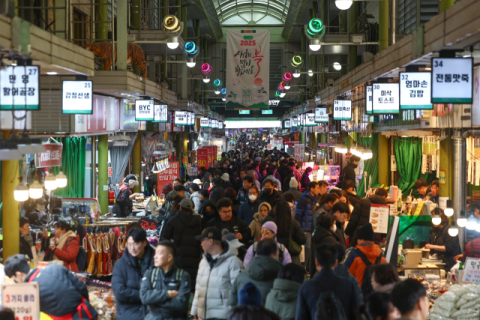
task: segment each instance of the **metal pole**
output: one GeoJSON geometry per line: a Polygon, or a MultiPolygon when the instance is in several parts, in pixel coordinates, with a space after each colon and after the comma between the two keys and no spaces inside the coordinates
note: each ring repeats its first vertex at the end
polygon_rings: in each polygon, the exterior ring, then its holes
{"type": "Polygon", "coordinates": [[[389,1],[380,1],[379,4],[379,51],[381,51],[385,49],[389,46],[389,1]]]}
{"type": "Polygon", "coordinates": [[[97,184],[96,164],[97,144],[96,140],[96,136],[92,136],[92,147],[91,156],[92,180],[91,178],[92,183],[91,188],[91,192],[92,198],[96,198],[97,196],[96,188],[97,184]]]}
{"type": "MultiPolygon", "coordinates": [[[[453,204],[454,212],[456,219],[458,219],[462,210],[464,210],[463,205],[466,193],[464,171],[465,173],[465,139],[462,138],[461,131],[457,130],[452,138],[453,144],[453,204]]],[[[458,235],[460,244],[463,252],[464,247],[465,243],[465,228],[459,228],[459,233],[458,235]]]]}
{"type": "Polygon", "coordinates": [[[118,70],[127,71],[127,56],[128,46],[127,42],[128,34],[127,24],[122,22],[127,20],[127,2],[124,0],[120,0],[117,4],[117,65],[118,70]]]}

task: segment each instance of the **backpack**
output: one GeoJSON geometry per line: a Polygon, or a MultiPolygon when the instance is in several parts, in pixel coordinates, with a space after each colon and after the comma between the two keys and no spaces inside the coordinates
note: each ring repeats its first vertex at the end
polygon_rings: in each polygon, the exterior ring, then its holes
{"type": "MultiPolygon", "coordinates": [[[[363,276],[362,286],[361,287],[364,299],[365,299],[374,291],[371,282],[371,278],[372,274],[370,269],[371,263],[365,255],[357,248],[355,250],[366,266],[363,276]]],[[[382,255],[380,254],[377,258],[375,262],[375,266],[381,262],[382,255]]]]}
{"type": "MultiPolygon", "coordinates": [[[[79,245],[79,250],[78,254],[76,258],[76,263],[80,272],[84,272],[87,268],[87,254],[82,246],[79,245]]],[[[75,239],[75,238],[71,237],[66,243],[66,247],[68,246],[71,241],[75,239]]]]}
{"type": "MultiPolygon", "coordinates": [[[[158,276],[159,271],[160,273],[160,268],[153,268],[151,274],[151,280],[152,288],[155,289],[156,289],[156,283],[158,276]]],[[[177,268],[175,272],[175,277],[174,275],[175,281],[177,283],[179,287],[185,270],[177,268]]]]}
{"type": "MultiPolygon", "coordinates": [[[[347,320],[343,306],[336,295],[333,291],[323,291],[320,295],[317,300],[316,305],[315,319],[330,320],[347,320]]],[[[337,287],[338,280],[337,278],[337,283],[332,287],[337,287]]]]}
{"type": "MultiPolygon", "coordinates": [[[[285,247],[283,244],[280,244],[279,260],[283,265],[283,259],[284,255],[285,247]]],[[[257,256],[256,255],[256,253],[258,242],[254,242],[253,247],[253,257],[257,256]]]]}

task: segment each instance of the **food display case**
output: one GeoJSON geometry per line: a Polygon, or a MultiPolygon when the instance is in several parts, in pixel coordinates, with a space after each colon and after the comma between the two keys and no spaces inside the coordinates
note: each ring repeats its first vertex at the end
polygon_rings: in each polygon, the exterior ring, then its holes
{"type": "Polygon", "coordinates": [[[320,165],[319,164],[317,173],[316,178],[317,181],[323,180],[327,181],[328,185],[329,188],[335,186],[339,181],[341,170],[341,166],[339,165],[320,165]]]}

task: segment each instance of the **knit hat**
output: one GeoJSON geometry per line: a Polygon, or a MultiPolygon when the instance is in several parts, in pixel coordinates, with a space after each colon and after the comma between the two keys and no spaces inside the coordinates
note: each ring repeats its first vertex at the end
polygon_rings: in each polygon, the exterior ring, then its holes
{"type": "Polygon", "coordinates": [[[193,203],[190,199],[184,198],[184,200],[183,198],[179,204],[182,208],[191,210],[191,208],[192,210],[194,205],[193,203]]]}
{"type": "Polygon", "coordinates": [[[190,188],[194,191],[199,191],[199,187],[198,184],[194,183],[193,183],[189,185],[189,189],[190,188]]]}
{"type": "Polygon", "coordinates": [[[228,229],[223,229],[222,232],[222,241],[226,241],[229,242],[230,246],[235,248],[239,248],[243,246],[244,246],[237,238],[235,234],[231,233],[230,232],[228,229]]]}
{"type": "Polygon", "coordinates": [[[267,221],[269,222],[265,222],[262,226],[262,228],[266,228],[270,230],[275,234],[277,234],[277,225],[272,221],[267,221]]]}
{"type": "Polygon", "coordinates": [[[290,188],[295,189],[299,188],[298,187],[298,181],[294,178],[296,177],[291,177],[291,179],[289,183],[290,188]]]}
{"type": "Polygon", "coordinates": [[[262,303],[262,295],[260,291],[252,282],[248,282],[241,288],[238,294],[238,305],[241,306],[241,305],[260,306],[262,303]]]}
{"type": "Polygon", "coordinates": [[[229,174],[227,173],[223,173],[221,177],[222,180],[225,181],[229,181],[229,174]]]}
{"type": "Polygon", "coordinates": [[[370,241],[374,241],[374,234],[371,223],[368,223],[368,224],[364,226],[357,230],[357,239],[359,240],[370,241]]]}

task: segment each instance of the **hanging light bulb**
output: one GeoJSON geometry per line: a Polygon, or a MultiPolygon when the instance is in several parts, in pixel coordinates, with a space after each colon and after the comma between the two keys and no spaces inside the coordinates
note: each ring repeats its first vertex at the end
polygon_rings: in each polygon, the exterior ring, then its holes
{"type": "Polygon", "coordinates": [[[353,0],[336,0],[335,3],[338,9],[343,10],[348,10],[351,6],[353,4],[353,0]]]}
{"type": "Polygon", "coordinates": [[[456,225],[455,221],[452,221],[452,223],[449,229],[448,230],[449,235],[453,237],[457,236],[459,232],[459,231],[456,225]]]}
{"type": "Polygon", "coordinates": [[[203,80],[204,83],[209,83],[210,82],[210,78],[206,77],[204,77],[203,80]]]}
{"type": "Polygon", "coordinates": [[[461,211],[460,214],[459,218],[457,219],[457,223],[458,227],[466,227],[467,223],[467,219],[466,219],[464,211],[461,211]]]}
{"type": "Polygon", "coordinates": [[[475,230],[477,226],[477,221],[473,214],[467,219],[466,229],[469,230],[475,230]]]}
{"type": "Polygon", "coordinates": [[[444,212],[447,217],[449,217],[453,216],[454,212],[454,209],[452,207],[451,200],[447,200],[447,207],[444,211],[444,212]]]}
{"type": "Polygon", "coordinates": [[[188,58],[186,64],[188,68],[192,68],[195,67],[196,63],[195,59],[193,58],[188,58]]]}
{"type": "MultiPolygon", "coordinates": [[[[480,224],[477,224],[476,229],[475,227],[475,231],[480,233],[480,224]]],[[[450,232],[450,229],[449,230],[450,232]]]]}
{"type": "Polygon", "coordinates": [[[35,199],[40,199],[43,195],[43,189],[42,185],[38,182],[37,177],[37,175],[35,175],[34,182],[30,185],[29,190],[29,194],[30,198],[35,199]]]}
{"type": "Polygon", "coordinates": [[[226,97],[222,97],[222,101],[226,101],[226,97]]]}
{"type": "Polygon", "coordinates": [[[373,155],[373,153],[371,149],[364,149],[363,152],[363,160],[367,160],[372,159],[373,155]]]}
{"type": "Polygon", "coordinates": [[[60,188],[66,187],[67,185],[68,180],[66,175],[63,173],[63,169],[61,166],[60,171],[57,175],[56,178],[57,187],[60,188]]]}
{"type": "Polygon", "coordinates": [[[173,36],[169,38],[167,44],[168,48],[173,50],[178,48],[179,45],[178,38],[177,36],[173,36]]]}
{"type": "Polygon", "coordinates": [[[22,182],[23,178],[21,175],[19,178],[19,184],[15,187],[14,192],[14,199],[19,202],[21,202],[25,201],[29,199],[29,190],[27,186],[22,182]]]}
{"type": "Polygon", "coordinates": [[[308,74],[311,78],[312,77],[314,73],[313,72],[311,69],[309,71],[308,69],[308,74]]]}
{"type": "Polygon", "coordinates": [[[285,86],[285,90],[289,90],[290,89],[290,85],[286,84],[285,86]]]}
{"type": "Polygon", "coordinates": [[[434,216],[432,218],[432,224],[436,226],[441,224],[441,219],[438,213],[438,208],[436,208],[435,211],[436,212],[434,216]]]}
{"type": "Polygon", "coordinates": [[[338,71],[340,71],[342,68],[341,64],[338,62],[334,62],[333,64],[333,68],[338,71]]]}
{"type": "Polygon", "coordinates": [[[279,96],[281,97],[279,98],[284,98],[286,94],[285,92],[281,92],[279,96]]]}
{"type": "Polygon", "coordinates": [[[352,145],[350,148],[350,153],[356,155],[357,150],[357,146],[356,145],[352,145]]]}
{"type": "Polygon", "coordinates": [[[298,78],[302,75],[301,74],[300,70],[296,69],[292,74],[294,78],[298,78]]]}
{"type": "Polygon", "coordinates": [[[54,177],[53,172],[50,167],[49,174],[45,179],[44,182],[46,191],[47,190],[53,190],[57,189],[57,182],[55,176],[54,177]]]}
{"type": "Polygon", "coordinates": [[[347,149],[346,145],[342,144],[337,144],[335,147],[335,151],[339,153],[346,154],[348,151],[348,147],[347,149]]]}

